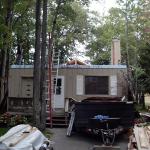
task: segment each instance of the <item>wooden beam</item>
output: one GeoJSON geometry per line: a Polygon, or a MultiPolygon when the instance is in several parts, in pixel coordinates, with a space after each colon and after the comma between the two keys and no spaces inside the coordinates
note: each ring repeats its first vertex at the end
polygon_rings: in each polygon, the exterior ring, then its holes
{"type": "Polygon", "coordinates": [[[99,145],[94,145],[92,149],[93,150],[120,150],[120,147],[118,146],[109,146],[101,145],[103,146],[99,145]]]}

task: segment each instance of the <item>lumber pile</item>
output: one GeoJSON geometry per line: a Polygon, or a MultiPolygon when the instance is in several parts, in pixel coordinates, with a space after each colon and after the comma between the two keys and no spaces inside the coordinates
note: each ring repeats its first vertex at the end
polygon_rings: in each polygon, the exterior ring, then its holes
{"type": "Polygon", "coordinates": [[[130,136],[128,146],[128,150],[150,150],[150,125],[135,125],[133,130],[133,134],[130,136]]]}

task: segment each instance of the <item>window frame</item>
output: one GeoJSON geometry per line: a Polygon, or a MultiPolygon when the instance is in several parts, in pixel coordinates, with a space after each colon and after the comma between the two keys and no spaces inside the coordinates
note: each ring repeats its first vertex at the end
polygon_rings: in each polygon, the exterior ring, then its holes
{"type": "MultiPolygon", "coordinates": [[[[98,76],[90,75],[86,75],[84,78],[84,94],[87,95],[109,95],[109,76],[98,76]],[[105,88],[106,88],[108,89],[103,89],[102,87],[102,91],[98,92],[99,90],[100,89],[96,88],[97,84],[100,84],[98,83],[92,86],[94,87],[91,89],[98,89],[96,90],[95,90],[91,92],[92,91],[89,92],[90,89],[86,89],[87,85],[86,81],[87,82],[86,78],[90,77],[93,78],[91,77],[95,78],[93,77],[98,78],[96,79],[97,81],[99,77],[100,78],[104,78],[102,79],[100,79],[102,80],[98,82],[102,82],[101,81],[105,79],[107,80],[106,86],[105,84],[105,88]]],[[[90,83],[88,83],[88,84],[92,84],[90,83]]]]}

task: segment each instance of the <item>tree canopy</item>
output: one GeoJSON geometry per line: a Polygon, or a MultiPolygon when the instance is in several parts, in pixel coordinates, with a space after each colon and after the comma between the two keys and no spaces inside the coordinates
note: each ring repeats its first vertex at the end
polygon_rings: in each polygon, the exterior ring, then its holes
{"type": "MultiPolygon", "coordinates": [[[[149,0],[117,0],[118,6],[114,8],[111,8],[106,16],[100,16],[98,13],[89,11],[89,6],[90,0],[47,0],[47,30],[51,36],[51,49],[55,49],[55,51],[60,51],[61,62],[65,61],[75,53],[78,51],[77,44],[86,46],[85,54],[90,58],[91,64],[109,64],[110,60],[111,42],[113,38],[119,38],[121,41],[121,50],[122,64],[127,64],[128,70],[128,74],[127,79],[129,83],[130,90],[132,91],[132,96],[136,99],[141,96],[141,93],[150,93],[150,82],[149,78],[150,74],[149,70],[150,46],[150,27],[149,14],[150,4],[149,0]]],[[[34,60],[34,52],[42,41],[41,36],[36,46],[35,32],[36,32],[35,24],[37,20],[35,13],[35,6],[38,2],[36,0],[30,1],[32,0],[1,0],[0,3],[0,90],[1,88],[0,97],[0,105],[2,100],[6,98],[8,93],[8,82],[9,66],[12,64],[33,64],[34,60]]],[[[46,48],[49,43],[47,33],[46,35],[46,48]]],[[[42,25],[39,21],[39,31],[42,25]]],[[[39,0],[39,2],[44,2],[44,0],[39,0]]],[[[38,12],[43,15],[43,11],[38,12]]],[[[42,55],[40,51],[38,55],[42,55]]]]}
{"type": "Polygon", "coordinates": [[[148,67],[149,58],[150,50],[149,52],[150,26],[150,22],[148,18],[150,17],[149,12],[150,5],[149,1],[141,0],[117,0],[118,7],[110,9],[108,15],[101,17],[100,21],[98,26],[93,27],[91,31],[90,38],[87,44],[87,48],[86,55],[90,57],[91,63],[96,64],[110,64],[111,42],[113,38],[119,38],[121,42],[121,58],[122,56],[121,64],[127,64],[128,69],[128,73],[125,78],[126,78],[129,88],[135,101],[140,102],[139,99],[142,97],[143,93],[150,93],[150,86],[149,78],[150,74],[148,67]]]}

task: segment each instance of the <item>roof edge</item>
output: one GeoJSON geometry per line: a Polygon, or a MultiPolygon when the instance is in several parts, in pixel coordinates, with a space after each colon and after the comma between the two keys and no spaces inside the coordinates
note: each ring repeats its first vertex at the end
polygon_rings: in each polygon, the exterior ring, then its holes
{"type": "MultiPolygon", "coordinates": [[[[78,68],[93,69],[91,68],[95,69],[93,68],[98,69],[125,69],[128,67],[125,65],[68,65],[62,64],[58,66],[60,67],[59,68],[65,69],[66,68],[74,68],[74,69],[78,68]]],[[[11,68],[14,69],[31,69],[35,66],[31,65],[11,65],[11,68]]],[[[57,67],[56,65],[55,67],[57,67]]]]}

